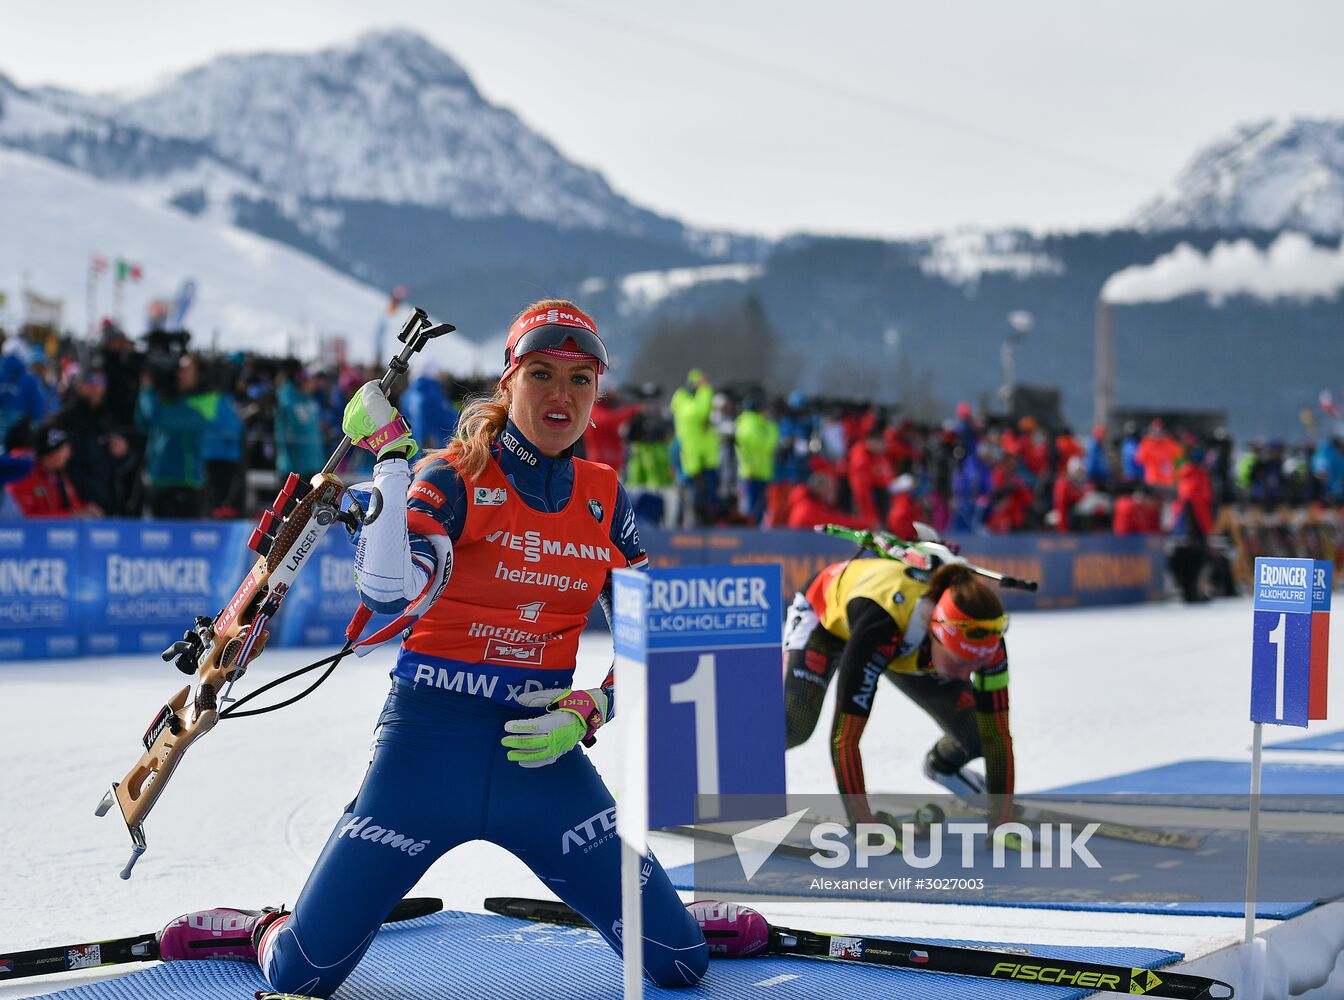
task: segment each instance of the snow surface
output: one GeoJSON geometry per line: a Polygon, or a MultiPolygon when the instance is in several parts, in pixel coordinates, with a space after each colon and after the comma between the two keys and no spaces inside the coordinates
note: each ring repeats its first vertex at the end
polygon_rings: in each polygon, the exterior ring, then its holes
{"type": "MultiPolygon", "coordinates": [[[[0,240],[0,290],[8,293],[11,309],[21,309],[23,288],[65,301],[65,324],[76,329],[86,326],[90,254],[125,259],[143,267],[143,280],[124,282],[122,315],[136,328],[153,298],[173,299],[184,280],[195,279],[198,293],[187,319],[200,347],[209,347],[217,335],[219,349],[291,350],[302,357],[315,355],[319,337],[344,336],[354,360],[371,360],[373,328],[386,311],[386,295],[332,269],[301,252],[211,218],[195,218],[174,209],[154,205],[72,169],[26,153],[0,148],[0,210],[9,239],[0,240]]],[[[112,277],[105,273],[95,288],[94,320],[113,312],[112,277]]]]}
{"type": "MultiPolygon", "coordinates": [[[[393,649],[343,664],[314,696],[280,713],[223,724],[193,748],[147,822],[148,850],[129,882],[117,878],[130,848],[120,817],[92,815],[103,792],[138,756],[140,735],[159,705],[180,686],[181,676],[154,656],[1,664],[0,672],[0,838],[6,857],[0,941],[9,950],[152,931],[180,912],[215,905],[257,906],[295,900],[311,862],[361,779],[393,649]]],[[[1251,603],[1234,598],[1203,606],[1161,605],[1016,614],[1013,625],[1013,711],[1020,786],[1027,791],[1193,757],[1247,760],[1251,603]]],[[[1205,956],[1241,941],[1242,919],[901,903],[791,902],[760,905],[768,917],[793,926],[844,926],[860,932],[1075,944],[1147,946],[1205,956]]],[[[1326,982],[1344,949],[1344,904],[1337,903],[1291,922],[1259,922],[1270,942],[1265,996],[1344,997],[1344,962],[1326,982]]],[[[874,791],[932,792],[919,763],[937,734],[933,723],[891,689],[884,689],[865,734],[864,755],[874,791]]],[[[511,854],[480,842],[461,846],[432,869],[414,892],[442,897],[449,908],[479,911],[486,895],[546,895],[540,883],[511,854]]],[[[797,793],[834,790],[824,724],[809,743],[788,753],[789,788],[797,793]]],[[[255,665],[243,685],[254,684],[324,655],[324,650],[275,650],[255,665]]],[[[599,632],[583,638],[578,683],[597,684],[610,661],[610,641],[599,632]]],[[[608,732],[591,753],[610,784],[620,788],[618,741],[608,732]]],[[[1228,978],[1245,976],[1246,952],[1221,952],[1196,963],[1228,978]]],[[[74,982],[67,976],[0,986],[0,1000],[32,995],[74,982]]],[[[688,842],[659,836],[655,846],[667,866],[691,860],[688,842]]],[[[1344,684],[1334,684],[1328,708],[1335,728],[1344,717],[1344,684]]],[[[1344,641],[1337,617],[1332,644],[1344,641]]]]}

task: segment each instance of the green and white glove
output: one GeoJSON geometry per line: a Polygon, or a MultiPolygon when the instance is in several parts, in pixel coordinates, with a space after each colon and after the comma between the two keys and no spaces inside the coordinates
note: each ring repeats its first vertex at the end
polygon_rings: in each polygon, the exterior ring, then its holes
{"type": "Polygon", "coordinates": [[[547,709],[545,714],[534,717],[509,721],[505,725],[506,735],[500,743],[508,749],[508,759],[526,768],[542,767],[550,764],[581,742],[586,746],[592,746],[595,741],[595,732],[609,718],[609,702],[606,692],[599,688],[586,690],[548,689],[522,694],[517,701],[525,708],[547,709]]]}
{"type": "Polygon", "coordinates": [[[360,387],[345,407],[342,424],[343,432],[357,445],[372,451],[381,460],[397,450],[407,450],[406,459],[414,456],[419,449],[407,422],[391,404],[386,394],[377,381],[369,381],[360,387]]]}

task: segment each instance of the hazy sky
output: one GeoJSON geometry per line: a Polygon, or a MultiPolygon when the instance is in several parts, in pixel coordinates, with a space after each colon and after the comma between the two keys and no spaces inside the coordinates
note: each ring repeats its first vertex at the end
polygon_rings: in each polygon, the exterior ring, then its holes
{"type": "Polygon", "coordinates": [[[115,0],[4,0],[0,21],[0,71],[22,86],[50,83],[88,91],[134,87],[224,52],[313,49],[348,40],[370,28],[398,26],[418,30],[464,65],[486,98],[510,108],[572,158],[601,171],[615,188],[638,203],[695,224],[779,235],[796,231],[907,235],[966,225],[1084,228],[1120,222],[1169,182],[1199,147],[1237,123],[1273,116],[1344,116],[1344,5],[1335,2],[1214,0],[994,0],[944,3],[841,0],[681,0],[677,5],[588,0],[115,0]]]}

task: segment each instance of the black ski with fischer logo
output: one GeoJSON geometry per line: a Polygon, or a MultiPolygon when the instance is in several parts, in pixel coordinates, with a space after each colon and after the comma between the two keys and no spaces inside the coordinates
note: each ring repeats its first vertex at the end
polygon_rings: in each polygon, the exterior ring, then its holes
{"type": "MultiPolygon", "coordinates": [[[[1201,976],[1057,958],[1035,954],[1035,949],[986,948],[942,945],[894,939],[815,933],[770,925],[770,944],[762,954],[832,960],[1039,985],[1068,986],[1179,1000],[1226,1000],[1236,994],[1232,986],[1222,981],[1201,976]]],[[[561,902],[514,897],[491,897],[483,902],[488,911],[521,919],[572,926],[592,926],[581,914],[561,902]]]]}

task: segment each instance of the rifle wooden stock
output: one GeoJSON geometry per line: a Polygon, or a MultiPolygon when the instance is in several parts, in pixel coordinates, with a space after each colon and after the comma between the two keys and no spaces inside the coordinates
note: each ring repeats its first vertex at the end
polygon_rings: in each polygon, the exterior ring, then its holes
{"type": "Polygon", "coordinates": [[[144,850],[143,823],[186,751],[219,721],[219,692],[244,673],[249,663],[263,651],[269,632],[265,629],[298,573],[308,561],[338,510],[345,486],[332,474],[319,474],[311,480],[311,488],[279,525],[270,551],[258,559],[212,625],[213,637],[198,664],[194,695],[190,686],[179,690],[158,712],[143,736],[144,751],[121,782],[115,783],[98,808],[97,815],[105,815],[114,799],[131,834],[134,851],[121,877],[128,878],[136,860],[144,850]]]}
{"type": "MultiPolygon", "coordinates": [[[[143,738],[144,752],[122,781],[113,783],[95,811],[101,817],[117,802],[132,839],[132,854],[120,877],[128,879],[136,861],[146,848],[143,823],[187,749],[218,722],[220,691],[243,674],[249,662],[263,651],[268,634],[266,626],[329,526],[336,520],[345,488],[334,472],[353,442],[346,435],[321,471],[311,479],[309,491],[285,514],[293,494],[290,482],[282,489],[273,513],[266,513],[248,545],[262,552],[230,601],[207,628],[201,618],[194,632],[203,644],[196,660],[196,689],[183,688],[160,709],[143,738]],[[282,517],[267,550],[264,544],[277,517],[282,517]]],[[[386,391],[398,375],[407,374],[409,359],[433,339],[456,330],[450,323],[431,324],[424,310],[414,309],[397,336],[403,349],[393,358],[378,384],[386,391]]],[[[191,644],[184,641],[181,657],[191,656],[191,644]]]]}

